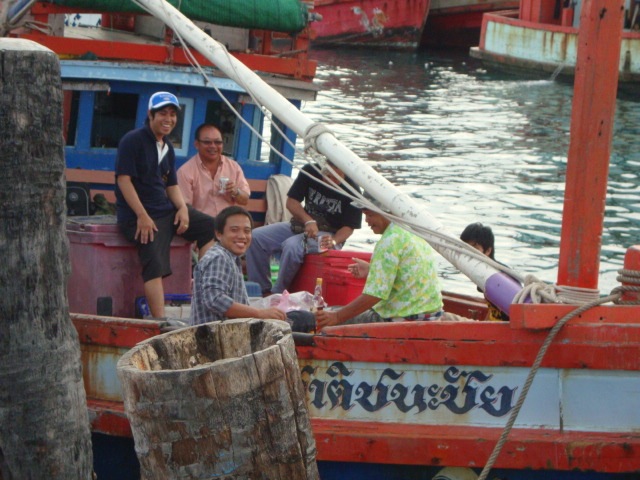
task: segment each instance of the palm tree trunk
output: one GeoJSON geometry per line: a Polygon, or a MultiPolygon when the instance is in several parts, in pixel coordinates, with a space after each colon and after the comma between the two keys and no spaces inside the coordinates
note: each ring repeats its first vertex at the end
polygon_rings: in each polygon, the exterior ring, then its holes
{"type": "Polygon", "coordinates": [[[93,474],[90,430],[81,370],[79,340],[69,317],[66,290],[69,265],[65,226],[66,215],[62,126],[62,92],[58,59],[52,52],[30,41],[0,38],[0,167],[0,249],[2,265],[0,273],[0,480],[45,479],[91,479],[93,474]]]}

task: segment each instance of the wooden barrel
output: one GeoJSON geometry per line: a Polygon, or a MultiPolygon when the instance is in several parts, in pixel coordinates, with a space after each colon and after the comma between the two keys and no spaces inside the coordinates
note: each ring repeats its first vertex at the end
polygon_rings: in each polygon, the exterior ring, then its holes
{"type": "Polygon", "coordinates": [[[209,478],[232,479],[318,479],[315,442],[312,433],[294,344],[289,326],[285,322],[250,319],[239,319],[200,325],[163,334],[141,343],[125,354],[118,362],[117,369],[123,388],[125,411],[130,421],[143,479],[194,479],[209,478]]]}

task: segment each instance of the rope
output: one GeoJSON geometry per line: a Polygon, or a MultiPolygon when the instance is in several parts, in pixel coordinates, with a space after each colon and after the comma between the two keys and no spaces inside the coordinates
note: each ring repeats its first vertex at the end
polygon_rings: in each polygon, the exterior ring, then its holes
{"type": "MultiPolygon", "coordinates": [[[[617,304],[638,304],[640,301],[621,301],[620,299],[623,293],[629,291],[640,292],[640,271],[620,269],[617,279],[622,282],[636,284],[634,285],[624,285],[614,288],[609,296],[595,299],[577,308],[565,316],[553,326],[538,353],[525,382],[522,392],[512,411],[505,427],[494,449],[480,475],[477,480],[485,480],[501,451],[513,426],[528,393],[529,389],[547,351],[557,334],[568,321],[593,307],[610,302],[617,304]]],[[[594,290],[563,287],[562,290],[568,291],[570,296],[575,294],[579,297],[593,296],[594,290]]],[[[531,287],[530,291],[539,294],[541,298],[551,296],[546,288],[535,289],[531,287]]],[[[528,283],[532,286],[539,284],[533,276],[527,276],[528,283]]],[[[517,297],[522,297],[522,292],[517,297]]]]}
{"type": "Polygon", "coordinates": [[[558,303],[565,304],[582,305],[586,303],[596,301],[600,298],[599,294],[599,290],[586,288],[547,284],[539,280],[533,275],[525,275],[524,287],[514,298],[513,303],[558,303]]]}
{"type": "Polygon", "coordinates": [[[328,133],[334,135],[332,131],[324,124],[314,122],[308,127],[304,133],[304,150],[307,154],[311,150],[318,152],[316,143],[317,139],[321,134],[328,133]]]}
{"type": "Polygon", "coordinates": [[[591,308],[617,299],[620,294],[615,294],[593,301],[578,308],[568,314],[555,324],[549,333],[538,353],[526,380],[522,392],[514,408],[511,412],[510,416],[501,436],[480,475],[477,480],[485,480],[502,449],[513,426],[528,393],[530,387],[545,355],[550,345],[561,328],[571,319],[583,313],[591,308]]]}
{"type": "MultiPolygon", "coordinates": [[[[640,271],[624,269],[619,269],[617,279],[621,283],[627,283],[627,285],[622,285],[613,289],[611,294],[620,292],[622,298],[622,295],[627,292],[633,292],[637,293],[640,292],[640,271]]],[[[613,303],[621,305],[637,304],[638,300],[622,300],[620,299],[613,303]]]]}
{"type": "Polygon", "coordinates": [[[525,276],[523,289],[514,297],[512,303],[524,303],[528,301],[532,303],[560,303],[554,287],[541,281],[533,275],[530,274],[525,276]]]}
{"type": "Polygon", "coordinates": [[[560,285],[555,286],[560,303],[581,305],[590,302],[598,300],[600,297],[598,289],[591,289],[580,287],[575,287],[560,285]]]}
{"type": "Polygon", "coordinates": [[[35,0],[18,0],[11,2],[3,2],[0,5],[0,37],[4,37],[12,30],[23,26],[29,22],[24,17],[35,0]]]}

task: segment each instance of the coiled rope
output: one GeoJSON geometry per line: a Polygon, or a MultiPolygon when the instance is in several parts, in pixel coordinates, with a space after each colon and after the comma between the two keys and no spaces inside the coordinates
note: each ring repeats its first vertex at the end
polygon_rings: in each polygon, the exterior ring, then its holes
{"type": "Polygon", "coordinates": [[[317,142],[317,138],[324,133],[328,133],[334,135],[333,133],[325,124],[314,122],[305,130],[304,135],[304,151],[308,154],[318,154],[317,142]]]}
{"type": "Polygon", "coordinates": [[[625,283],[628,285],[621,285],[613,289],[611,293],[620,293],[620,299],[614,302],[615,303],[621,305],[637,304],[637,300],[621,300],[622,294],[629,292],[633,292],[637,293],[640,292],[640,271],[625,269],[620,269],[618,272],[617,281],[621,283],[625,283]]]}
{"type": "MultiPolygon", "coordinates": [[[[638,300],[624,301],[620,299],[625,292],[640,292],[640,271],[619,269],[617,280],[632,285],[622,285],[613,289],[608,296],[591,300],[566,315],[553,326],[535,358],[520,395],[512,411],[505,427],[494,449],[480,475],[477,480],[485,480],[499,455],[515,422],[528,393],[530,387],[548,349],[558,333],[568,321],[577,316],[596,306],[611,302],[615,304],[639,304],[638,300]]],[[[571,303],[561,299],[569,299],[574,303],[576,299],[591,298],[594,294],[594,290],[544,285],[532,276],[526,276],[525,281],[525,288],[517,296],[518,302],[515,298],[513,303],[523,303],[526,298],[524,291],[528,292],[533,303],[571,303]],[[536,301],[554,299],[552,302],[536,301]]]]}

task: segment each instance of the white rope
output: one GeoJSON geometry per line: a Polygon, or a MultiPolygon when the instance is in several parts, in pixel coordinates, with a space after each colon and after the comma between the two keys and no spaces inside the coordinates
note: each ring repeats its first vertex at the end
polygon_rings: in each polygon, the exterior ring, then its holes
{"type": "Polygon", "coordinates": [[[598,289],[592,289],[581,287],[576,287],[561,285],[555,285],[556,292],[558,297],[559,303],[579,305],[595,301],[600,298],[600,293],[598,289]]]}
{"type": "Polygon", "coordinates": [[[525,276],[524,281],[524,287],[514,298],[512,303],[518,304],[527,302],[536,303],[559,303],[559,301],[554,286],[543,282],[533,275],[530,274],[525,276]]]}
{"type": "Polygon", "coordinates": [[[308,127],[304,133],[304,151],[308,153],[309,151],[318,152],[316,141],[321,134],[328,133],[335,136],[331,130],[323,123],[318,123],[314,122],[308,127]]]}
{"type": "Polygon", "coordinates": [[[582,305],[590,302],[597,301],[600,297],[599,290],[581,287],[547,284],[539,280],[533,275],[525,275],[524,287],[514,298],[513,303],[519,304],[524,303],[552,303],[561,304],[582,305]]]}

